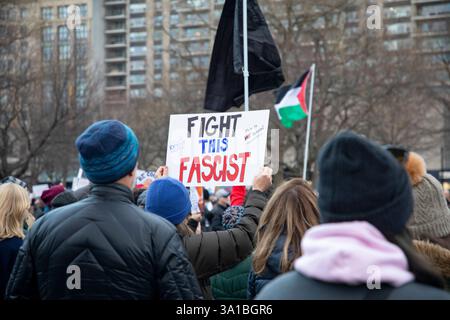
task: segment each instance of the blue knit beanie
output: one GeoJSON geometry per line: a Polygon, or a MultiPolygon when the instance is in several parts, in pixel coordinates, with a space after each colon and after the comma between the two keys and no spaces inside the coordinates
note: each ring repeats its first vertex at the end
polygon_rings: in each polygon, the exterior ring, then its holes
{"type": "Polygon", "coordinates": [[[145,206],[146,211],[156,214],[166,219],[175,225],[180,224],[190,212],[191,208],[191,204],[188,190],[185,187],[182,183],[175,179],[168,177],[158,179],[151,183],[147,192],[147,196],[145,206]]]}
{"type": "Polygon", "coordinates": [[[116,120],[105,120],[94,123],[83,132],[77,139],[75,143],[79,153],[79,158],[81,167],[90,181],[95,184],[106,184],[114,182],[132,172],[136,165],[139,153],[139,145],[138,140],[133,131],[127,126],[121,122],[116,120]]]}
{"type": "Polygon", "coordinates": [[[394,157],[380,146],[362,137],[351,132],[342,132],[328,142],[321,150],[318,161],[319,175],[318,189],[319,193],[318,203],[320,210],[322,223],[353,221],[367,221],[384,233],[397,234],[403,231],[413,211],[413,197],[412,190],[407,173],[394,157]]]}

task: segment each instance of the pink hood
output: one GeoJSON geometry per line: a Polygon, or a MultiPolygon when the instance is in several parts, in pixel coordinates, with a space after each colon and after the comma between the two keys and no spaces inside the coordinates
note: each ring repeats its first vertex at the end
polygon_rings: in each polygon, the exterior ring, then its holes
{"type": "Polygon", "coordinates": [[[379,272],[381,283],[398,287],[413,280],[414,276],[408,270],[407,260],[400,248],[386,240],[384,236],[373,226],[366,222],[358,221],[356,222],[330,223],[316,226],[306,232],[302,241],[302,256],[296,260],[294,266],[296,270],[308,277],[326,282],[337,283],[344,283],[350,285],[365,284],[372,275],[373,265],[379,272]]]}

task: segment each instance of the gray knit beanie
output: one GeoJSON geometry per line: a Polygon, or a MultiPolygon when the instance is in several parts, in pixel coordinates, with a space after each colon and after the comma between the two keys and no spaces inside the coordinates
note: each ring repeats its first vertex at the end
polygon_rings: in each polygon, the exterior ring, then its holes
{"type": "Polygon", "coordinates": [[[436,237],[441,238],[450,235],[450,211],[446,203],[442,186],[434,177],[428,174],[425,174],[419,183],[413,186],[414,204],[414,212],[408,224],[408,228],[415,239],[431,237],[436,237]]]}

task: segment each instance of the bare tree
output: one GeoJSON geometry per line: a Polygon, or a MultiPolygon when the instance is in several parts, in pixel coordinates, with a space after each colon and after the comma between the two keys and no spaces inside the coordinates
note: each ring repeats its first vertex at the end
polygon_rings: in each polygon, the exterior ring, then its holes
{"type": "MultiPolygon", "coordinates": [[[[96,82],[89,72],[80,68],[75,45],[75,38],[72,33],[72,51],[62,60],[60,56],[50,61],[44,61],[40,54],[40,40],[42,24],[37,20],[31,23],[29,18],[26,26],[19,21],[3,21],[1,25],[2,31],[5,35],[0,44],[1,78],[0,82],[1,86],[2,98],[0,102],[0,176],[14,175],[35,182],[40,172],[53,170],[58,163],[60,168],[70,162],[66,156],[74,156],[73,147],[73,137],[72,133],[78,130],[80,122],[88,119],[94,109],[96,96],[96,82]],[[82,85],[76,80],[79,72],[88,72],[84,76],[85,81],[82,85]]],[[[55,45],[52,53],[58,52],[55,45]]],[[[61,171],[68,171],[68,167],[61,171]]]]}

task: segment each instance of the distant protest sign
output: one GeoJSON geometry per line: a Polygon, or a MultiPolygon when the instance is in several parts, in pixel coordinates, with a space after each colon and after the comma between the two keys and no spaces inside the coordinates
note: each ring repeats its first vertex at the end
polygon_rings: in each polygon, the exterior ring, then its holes
{"type": "Polygon", "coordinates": [[[32,188],[32,194],[33,198],[37,198],[41,197],[42,193],[49,188],[48,184],[41,184],[37,185],[33,185],[32,188]]]}
{"type": "Polygon", "coordinates": [[[155,171],[149,171],[141,170],[137,170],[136,187],[136,188],[143,189],[147,189],[152,182],[156,179],[156,175],[155,171]]]}
{"type": "Polygon", "coordinates": [[[218,186],[251,185],[254,177],[264,165],[269,115],[269,109],[260,111],[171,115],[168,140],[166,162],[170,176],[179,180],[186,186],[218,186]]]}
{"type": "Polygon", "coordinates": [[[89,180],[86,177],[83,170],[80,168],[76,177],[73,178],[72,187],[72,191],[75,191],[86,186],[90,184],[89,180]]]}

